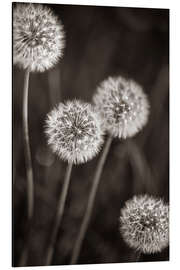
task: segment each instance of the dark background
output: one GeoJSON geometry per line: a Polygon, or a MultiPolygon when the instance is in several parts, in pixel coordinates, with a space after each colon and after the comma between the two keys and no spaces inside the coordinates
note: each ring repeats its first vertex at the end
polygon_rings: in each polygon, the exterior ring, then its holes
{"type": "MultiPolygon", "coordinates": [[[[45,115],[60,101],[68,99],[79,98],[90,102],[96,88],[101,81],[111,75],[124,75],[132,78],[142,85],[150,100],[151,110],[149,121],[146,127],[132,139],[122,141],[115,139],[110,150],[104,169],[97,195],[91,222],[82,247],[79,263],[113,263],[133,261],[133,251],[123,242],[118,229],[119,225],[118,218],[125,201],[135,194],[146,193],[162,197],[167,202],[169,198],[169,10],[157,9],[124,8],[63,5],[49,5],[62,22],[66,33],[66,46],[63,59],[52,69],[43,73],[32,73],[30,77],[29,102],[29,126],[35,185],[35,210],[28,265],[43,265],[46,250],[55,215],[58,196],[62,186],[65,170],[67,164],[58,159],[48,148],[44,132],[45,115]]],[[[24,71],[14,67],[13,72],[13,264],[17,265],[23,247],[26,220],[26,177],[22,139],[22,91],[24,71]]],[[[59,232],[53,260],[53,264],[68,264],[84,213],[98,157],[85,164],[73,167],[71,183],[66,205],[62,226],[59,232]]],[[[169,252],[166,248],[163,252],[152,255],[143,255],[140,261],[155,261],[168,260],[169,252]]]]}

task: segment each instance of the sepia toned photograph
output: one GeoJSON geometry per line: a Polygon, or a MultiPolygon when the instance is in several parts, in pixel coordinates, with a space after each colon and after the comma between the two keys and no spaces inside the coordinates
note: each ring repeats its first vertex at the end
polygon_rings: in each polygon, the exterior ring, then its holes
{"type": "Polygon", "coordinates": [[[38,266],[143,262],[162,261],[169,261],[169,47],[169,9],[75,5],[12,2],[12,124],[13,128],[12,169],[12,267],[38,266]]]}

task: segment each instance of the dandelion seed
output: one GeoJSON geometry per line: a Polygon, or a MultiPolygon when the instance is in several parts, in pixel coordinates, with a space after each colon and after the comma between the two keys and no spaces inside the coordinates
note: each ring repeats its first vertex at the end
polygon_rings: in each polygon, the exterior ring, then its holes
{"type": "Polygon", "coordinates": [[[149,104],[146,96],[143,92],[142,87],[132,80],[128,80],[124,78],[119,76],[120,77],[110,77],[106,80],[101,83],[96,92],[93,98],[94,103],[97,109],[100,113],[102,120],[102,126],[108,133],[114,137],[124,138],[131,137],[137,133],[147,123],[149,112],[149,104]]]}
{"type": "Polygon", "coordinates": [[[149,254],[159,252],[169,245],[169,206],[165,204],[161,199],[155,198],[151,196],[145,195],[138,195],[140,196],[135,196],[130,200],[127,201],[124,207],[121,211],[120,222],[120,231],[124,240],[130,247],[135,249],[140,252],[149,254]]]}
{"type": "Polygon", "coordinates": [[[22,4],[17,4],[13,11],[13,59],[14,63],[20,66],[25,69],[29,68],[30,71],[37,71],[42,72],[54,66],[62,55],[62,51],[65,44],[63,27],[60,20],[55,16],[50,9],[40,4],[28,4],[24,3],[22,4]]]}
{"type": "Polygon", "coordinates": [[[48,137],[48,143],[51,147],[53,151],[61,158],[66,161],[76,164],[83,163],[91,159],[98,153],[103,142],[102,132],[99,117],[90,104],[76,100],[74,101],[68,101],[65,103],[60,103],[57,108],[53,110],[48,114],[46,122],[46,133],[48,137]]]}

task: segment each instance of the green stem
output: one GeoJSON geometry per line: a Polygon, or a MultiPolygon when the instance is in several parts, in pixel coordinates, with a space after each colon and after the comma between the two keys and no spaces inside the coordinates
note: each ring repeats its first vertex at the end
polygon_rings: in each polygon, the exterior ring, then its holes
{"type": "Polygon", "coordinates": [[[57,210],[55,221],[55,222],[51,236],[50,242],[47,253],[46,261],[45,265],[49,265],[51,264],[55,246],[55,244],[57,237],[58,232],[61,222],[64,211],[64,208],[68,190],[72,168],[72,163],[69,163],[67,167],[66,172],[65,178],[61,193],[60,194],[57,210]]]}
{"type": "Polygon", "coordinates": [[[104,164],[106,160],[107,155],[109,151],[112,141],[113,137],[109,136],[106,142],[101,155],[95,174],[92,186],[89,197],[86,211],[81,225],[79,234],[74,247],[72,256],[70,264],[75,264],[77,263],[81,248],[87,229],[89,224],[92,212],[96,194],[97,192],[98,187],[104,164]]]}

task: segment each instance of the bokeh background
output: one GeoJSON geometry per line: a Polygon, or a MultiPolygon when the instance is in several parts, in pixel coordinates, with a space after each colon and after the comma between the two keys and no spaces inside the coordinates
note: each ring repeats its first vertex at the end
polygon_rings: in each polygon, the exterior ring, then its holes
{"type": "MultiPolygon", "coordinates": [[[[133,261],[133,252],[123,241],[119,232],[119,225],[118,218],[125,201],[135,194],[146,193],[162,197],[167,203],[169,199],[169,10],[156,9],[86,6],[60,5],[49,5],[63,22],[66,35],[66,46],[63,59],[52,69],[43,73],[33,73],[30,77],[29,102],[29,126],[35,185],[35,211],[31,235],[29,256],[27,265],[44,265],[44,257],[52,228],[59,194],[62,186],[66,165],[53,154],[48,147],[44,132],[45,116],[59,102],[68,99],[78,98],[90,102],[97,86],[101,81],[111,75],[124,75],[132,78],[142,85],[150,100],[151,110],[149,121],[146,127],[135,137],[124,141],[114,140],[106,162],[96,198],[95,205],[89,228],[85,238],[78,263],[82,264],[95,263],[116,263],[133,261]]],[[[22,139],[22,89],[24,72],[17,67],[13,67],[13,266],[17,265],[24,246],[24,238],[27,218],[26,213],[27,202],[26,197],[26,177],[22,139]]],[[[74,166],[64,216],[57,240],[55,253],[53,259],[53,264],[69,264],[70,258],[86,206],[94,172],[98,157],[83,165],[74,166]]],[[[157,254],[141,256],[141,261],[160,261],[169,259],[169,248],[157,254]]]]}

